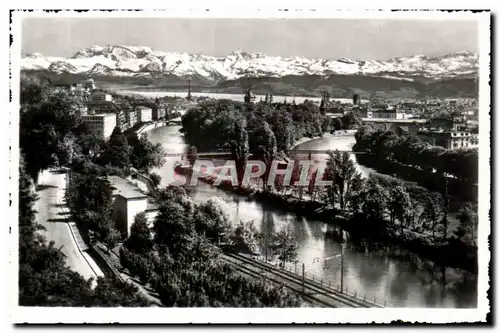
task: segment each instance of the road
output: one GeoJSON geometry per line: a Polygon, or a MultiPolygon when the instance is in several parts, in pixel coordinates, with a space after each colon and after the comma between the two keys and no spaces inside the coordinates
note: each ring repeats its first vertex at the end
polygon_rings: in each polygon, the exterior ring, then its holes
{"type": "Polygon", "coordinates": [[[85,252],[80,252],[73,235],[68,224],[69,215],[63,211],[64,194],[66,183],[66,174],[47,170],[40,174],[37,191],[38,199],[35,205],[36,212],[36,222],[44,226],[46,230],[40,232],[46,236],[48,242],[54,241],[56,247],[61,248],[62,252],[66,255],[66,264],[73,270],[79,272],[85,279],[94,278],[104,275],[92,258],[85,252]]]}

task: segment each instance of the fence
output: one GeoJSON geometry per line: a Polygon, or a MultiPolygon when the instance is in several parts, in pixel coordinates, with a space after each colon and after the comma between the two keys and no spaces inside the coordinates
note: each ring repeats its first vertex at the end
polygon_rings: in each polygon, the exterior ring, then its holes
{"type": "MultiPolygon", "coordinates": [[[[340,282],[337,283],[333,281],[327,280],[314,274],[305,272],[305,278],[307,282],[323,288],[329,289],[333,292],[339,292],[354,298],[359,301],[364,303],[368,306],[375,307],[392,307],[387,301],[375,296],[370,296],[365,293],[359,293],[354,289],[349,290],[348,286],[345,283],[341,291],[340,282]]],[[[283,268],[283,262],[266,260],[262,257],[253,257],[253,260],[265,262],[277,269],[289,272],[296,275],[300,278],[302,278],[302,263],[285,263],[283,268]]]]}

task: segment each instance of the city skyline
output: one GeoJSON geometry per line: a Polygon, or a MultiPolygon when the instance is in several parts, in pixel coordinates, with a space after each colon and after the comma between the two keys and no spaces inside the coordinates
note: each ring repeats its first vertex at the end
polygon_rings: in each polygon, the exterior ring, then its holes
{"type": "Polygon", "coordinates": [[[195,53],[213,56],[225,56],[237,50],[253,53],[261,53],[271,56],[291,57],[296,56],[315,59],[327,59],[350,58],[356,60],[372,59],[379,60],[422,54],[428,56],[437,56],[463,51],[478,52],[478,26],[476,21],[462,21],[362,19],[186,19],[178,18],[63,18],[59,19],[47,18],[28,18],[23,20],[22,29],[22,53],[40,53],[46,56],[70,57],[79,50],[96,45],[114,45],[147,46],[158,51],[195,53]],[[157,31],[169,31],[158,38],[157,31]],[[239,33],[227,33],[235,30],[239,33]]]}

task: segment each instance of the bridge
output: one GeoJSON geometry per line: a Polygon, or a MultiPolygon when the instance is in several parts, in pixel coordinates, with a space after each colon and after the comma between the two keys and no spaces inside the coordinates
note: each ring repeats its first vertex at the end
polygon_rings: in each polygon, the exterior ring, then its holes
{"type": "Polygon", "coordinates": [[[181,117],[179,117],[172,119],[168,120],[164,120],[164,123],[166,126],[173,125],[181,126],[182,124],[182,122],[181,117]]]}

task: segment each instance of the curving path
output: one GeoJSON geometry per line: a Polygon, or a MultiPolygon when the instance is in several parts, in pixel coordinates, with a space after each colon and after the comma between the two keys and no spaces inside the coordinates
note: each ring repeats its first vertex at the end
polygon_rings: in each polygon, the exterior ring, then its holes
{"type": "Polygon", "coordinates": [[[66,264],[73,270],[81,274],[85,279],[94,278],[104,275],[92,258],[84,251],[81,251],[77,244],[75,235],[70,229],[70,225],[68,219],[70,217],[67,212],[67,208],[63,206],[66,183],[66,174],[47,170],[40,175],[36,193],[39,198],[35,203],[36,215],[36,222],[44,226],[47,230],[39,232],[44,234],[48,242],[54,241],[57,248],[61,248],[62,252],[66,255],[66,264]]]}

